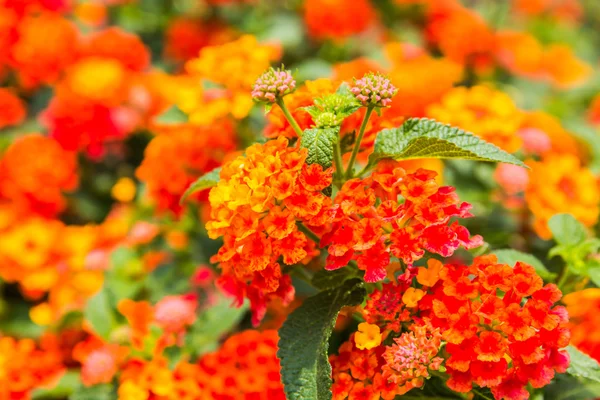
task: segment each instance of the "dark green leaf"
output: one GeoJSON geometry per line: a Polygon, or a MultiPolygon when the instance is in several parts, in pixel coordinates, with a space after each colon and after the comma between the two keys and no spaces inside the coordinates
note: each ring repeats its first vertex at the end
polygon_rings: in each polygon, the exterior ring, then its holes
{"type": "Polygon", "coordinates": [[[581,244],[586,238],[587,234],[584,226],[570,214],[556,214],[550,218],[548,224],[550,231],[551,231],[556,242],[564,246],[571,246],[581,244]]]}
{"type": "Polygon", "coordinates": [[[369,164],[374,165],[379,159],[390,158],[397,160],[425,158],[468,159],[473,160],[496,162],[501,162],[524,166],[523,162],[510,154],[466,131],[426,118],[411,118],[402,124],[399,128],[381,130],[376,138],[374,152],[370,155],[369,164]]]}
{"type": "Polygon", "coordinates": [[[315,287],[321,290],[326,290],[335,288],[340,286],[347,280],[353,277],[357,277],[349,273],[350,268],[341,268],[336,270],[330,271],[323,269],[320,270],[315,273],[310,283],[315,287]]]}
{"type": "Polygon", "coordinates": [[[84,310],[84,317],[90,324],[95,333],[107,340],[115,324],[115,320],[111,305],[110,299],[107,288],[103,287],[98,293],[89,299],[84,310]]]}
{"type": "Polygon", "coordinates": [[[536,272],[544,279],[550,279],[554,274],[550,273],[546,268],[542,262],[534,256],[530,254],[524,253],[516,250],[510,249],[502,249],[493,251],[493,252],[497,257],[499,262],[513,266],[519,261],[523,262],[530,265],[535,268],[536,272]]]}
{"type": "Polygon", "coordinates": [[[220,175],[221,167],[218,167],[198,178],[195,182],[191,184],[189,188],[185,191],[180,200],[180,205],[184,202],[187,197],[196,192],[208,189],[213,187],[217,185],[220,179],[220,175]]]}
{"type": "Polygon", "coordinates": [[[587,379],[575,377],[568,374],[557,374],[551,383],[543,388],[543,400],[574,400],[595,399],[600,397],[600,383],[592,381],[587,379]]]}
{"type": "Polygon", "coordinates": [[[334,128],[317,128],[305,130],[301,139],[301,147],[309,149],[308,150],[307,164],[312,164],[316,163],[321,165],[324,168],[328,168],[332,166],[333,158],[333,152],[334,146],[339,138],[339,127],[334,128]]]}
{"type": "Polygon", "coordinates": [[[596,382],[600,382],[600,366],[598,362],[570,344],[567,348],[567,350],[570,356],[570,365],[567,371],[570,375],[588,379],[596,382]]]}
{"type": "Polygon", "coordinates": [[[362,302],[366,294],[362,281],[357,279],[346,281],[340,288],[324,291],[305,300],[303,304],[290,314],[279,331],[280,338],[278,356],[281,362],[281,373],[287,400],[318,400],[331,399],[331,368],[327,357],[328,341],[340,309],[346,305],[356,305],[362,302]]]}

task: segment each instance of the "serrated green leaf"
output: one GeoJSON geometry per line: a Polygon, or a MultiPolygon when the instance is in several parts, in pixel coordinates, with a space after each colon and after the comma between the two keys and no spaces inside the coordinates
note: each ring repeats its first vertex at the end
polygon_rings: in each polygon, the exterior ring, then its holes
{"type": "Polygon", "coordinates": [[[573,376],[585,378],[596,382],[600,382],[600,364],[594,359],[582,352],[572,345],[570,345],[566,348],[570,356],[570,365],[566,372],[573,376]]]}
{"type": "Polygon", "coordinates": [[[317,128],[305,130],[301,139],[301,147],[308,149],[308,155],[306,161],[309,164],[319,163],[324,168],[328,168],[332,166],[333,158],[334,146],[339,138],[339,127],[333,128],[317,128]]]}
{"type": "Polygon", "coordinates": [[[189,188],[185,191],[180,200],[180,204],[183,204],[186,198],[192,194],[199,191],[208,189],[213,187],[217,185],[220,179],[221,167],[218,167],[198,178],[196,181],[191,184],[189,188]]]}
{"type": "Polygon", "coordinates": [[[570,214],[557,214],[551,217],[548,222],[548,226],[553,235],[553,236],[557,243],[564,246],[573,246],[581,243],[587,238],[586,230],[583,224],[582,224],[570,214]]]}
{"type": "Polygon", "coordinates": [[[380,131],[375,141],[374,150],[369,159],[369,165],[375,165],[380,159],[389,158],[399,160],[425,158],[465,159],[484,161],[508,163],[526,167],[524,163],[512,155],[464,130],[426,118],[411,118],[404,122],[399,128],[387,129],[380,131]]]}
{"type": "Polygon", "coordinates": [[[88,321],[95,333],[107,340],[115,324],[115,319],[111,305],[109,294],[107,288],[103,287],[98,293],[89,299],[84,310],[84,318],[88,321]]]}
{"type": "Polygon", "coordinates": [[[156,122],[164,124],[175,124],[184,123],[188,121],[188,116],[177,107],[174,105],[156,117],[156,122]]]}
{"type": "Polygon", "coordinates": [[[328,341],[340,309],[346,305],[356,305],[362,302],[366,294],[362,280],[354,279],[345,282],[341,287],[321,292],[316,295],[305,300],[303,304],[290,314],[279,331],[279,349],[278,354],[281,364],[281,375],[287,400],[318,400],[331,399],[331,367],[327,358],[328,341]]]}
{"type": "Polygon", "coordinates": [[[82,386],[79,388],[69,396],[69,400],[110,400],[114,399],[116,394],[112,385],[108,384],[102,384],[89,387],[82,386]]]}
{"type": "Polygon", "coordinates": [[[494,250],[493,252],[497,257],[499,262],[513,266],[519,261],[523,262],[530,265],[535,268],[536,272],[544,279],[550,279],[555,275],[548,271],[544,265],[539,259],[532,255],[515,250],[511,249],[503,249],[499,250],[494,250]]]}

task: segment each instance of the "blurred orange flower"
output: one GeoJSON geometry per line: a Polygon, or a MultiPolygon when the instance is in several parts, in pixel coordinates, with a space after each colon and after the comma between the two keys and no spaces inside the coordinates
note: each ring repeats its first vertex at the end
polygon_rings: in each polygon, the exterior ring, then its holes
{"type": "Polygon", "coordinates": [[[471,88],[459,87],[453,89],[443,96],[440,103],[430,106],[427,110],[427,115],[434,119],[463,129],[471,132],[509,152],[516,152],[522,146],[522,139],[516,134],[522,120],[522,113],[517,108],[509,96],[504,93],[485,86],[476,86],[471,88]]]}
{"type": "Polygon", "coordinates": [[[308,30],[309,35],[318,39],[342,39],[362,32],[369,28],[376,20],[376,14],[369,0],[353,0],[351,8],[345,0],[308,0],[304,2],[304,20],[308,30]]]}
{"type": "Polygon", "coordinates": [[[548,220],[556,213],[570,213],[583,224],[590,227],[596,224],[599,215],[600,191],[597,180],[591,171],[583,166],[578,158],[572,155],[564,155],[551,155],[540,161],[529,161],[530,171],[529,184],[526,190],[526,202],[534,217],[534,227],[539,236],[545,239],[551,238],[551,234],[547,225],[548,220]]]}
{"type": "Polygon", "coordinates": [[[18,39],[12,48],[12,61],[11,66],[17,71],[21,84],[27,88],[32,88],[42,84],[51,84],[56,82],[64,72],[65,68],[75,60],[79,43],[79,35],[74,25],[66,19],[56,14],[42,14],[34,16],[28,16],[23,19],[18,28],[18,39]]]}
{"type": "Polygon", "coordinates": [[[63,192],[74,190],[78,185],[77,162],[75,154],[63,150],[58,143],[50,138],[35,134],[31,134],[20,138],[11,145],[0,160],[0,197],[11,201],[29,213],[52,217],[64,210],[66,203],[63,192]]]}

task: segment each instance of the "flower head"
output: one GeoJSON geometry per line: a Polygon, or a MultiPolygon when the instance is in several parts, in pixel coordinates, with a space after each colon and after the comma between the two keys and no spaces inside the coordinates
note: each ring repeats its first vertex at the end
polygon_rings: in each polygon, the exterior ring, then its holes
{"type": "Polygon", "coordinates": [[[421,326],[413,325],[411,332],[405,332],[399,337],[394,339],[394,345],[386,347],[383,357],[387,363],[383,366],[383,377],[391,381],[400,386],[410,389],[422,386],[425,378],[429,376],[428,370],[438,370],[443,360],[441,357],[437,357],[441,344],[441,334],[438,329],[432,329],[425,325],[421,326]]]}
{"type": "Polygon", "coordinates": [[[259,77],[254,85],[252,93],[252,97],[255,101],[260,102],[273,103],[278,99],[294,91],[296,86],[296,83],[290,71],[281,68],[279,69],[270,68],[269,70],[264,73],[259,77]]]}
{"type": "Polygon", "coordinates": [[[391,103],[391,99],[397,92],[396,87],[392,84],[388,78],[378,73],[379,74],[368,73],[359,80],[355,80],[350,90],[361,104],[366,107],[388,107],[391,103]]]}

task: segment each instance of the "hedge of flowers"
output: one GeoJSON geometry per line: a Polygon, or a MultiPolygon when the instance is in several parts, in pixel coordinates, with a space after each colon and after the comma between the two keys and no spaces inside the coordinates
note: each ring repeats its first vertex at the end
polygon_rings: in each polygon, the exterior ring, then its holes
{"type": "Polygon", "coordinates": [[[520,399],[573,400],[600,398],[600,133],[600,6],[593,0],[163,0],[0,0],[0,400],[238,400],[520,399]]]}

